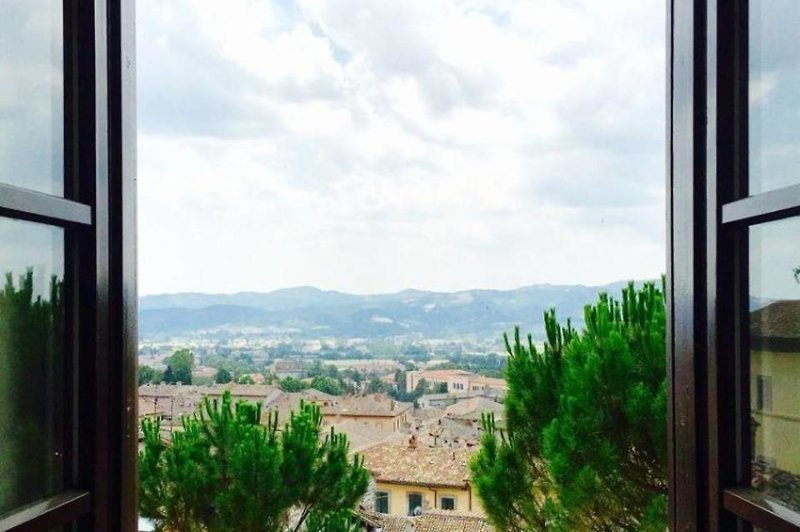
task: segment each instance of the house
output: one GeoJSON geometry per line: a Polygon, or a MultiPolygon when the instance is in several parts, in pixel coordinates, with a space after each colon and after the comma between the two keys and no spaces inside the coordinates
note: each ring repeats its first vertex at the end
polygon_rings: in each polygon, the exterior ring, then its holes
{"type": "Polygon", "coordinates": [[[482,376],[463,370],[421,370],[406,372],[406,391],[411,394],[417,387],[420,381],[424,380],[429,386],[446,386],[447,393],[456,395],[469,394],[480,394],[493,397],[503,397],[507,391],[507,385],[504,379],[490,378],[482,376]]]}
{"type": "Polygon", "coordinates": [[[373,394],[365,396],[347,396],[332,404],[321,408],[325,425],[333,425],[345,421],[351,421],[386,431],[397,432],[404,425],[410,422],[410,415],[413,408],[413,403],[395,401],[384,394],[373,394]]]}
{"type": "Polygon", "coordinates": [[[306,366],[301,360],[293,359],[276,359],[270,368],[271,373],[280,379],[290,377],[298,379],[305,377],[306,373],[306,366]]]}
{"type": "Polygon", "coordinates": [[[470,482],[469,461],[477,450],[466,448],[435,448],[417,445],[417,438],[413,435],[405,445],[388,443],[376,445],[361,451],[367,469],[372,473],[376,483],[375,510],[379,513],[395,516],[413,516],[431,509],[483,513],[480,503],[470,482]]]}
{"type": "Polygon", "coordinates": [[[755,486],[767,492],[772,496],[791,503],[800,491],[800,447],[787,443],[800,441],[800,418],[796,413],[800,398],[800,366],[797,361],[800,356],[800,300],[781,300],[772,302],[750,314],[751,369],[750,374],[751,427],[755,462],[753,480],[755,486]]]}

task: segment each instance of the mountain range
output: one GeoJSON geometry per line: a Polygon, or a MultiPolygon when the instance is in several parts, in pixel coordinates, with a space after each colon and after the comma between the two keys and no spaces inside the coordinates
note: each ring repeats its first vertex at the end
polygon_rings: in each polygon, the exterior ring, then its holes
{"type": "Polygon", "coordinates": [[[308,287],[287,288],[270,292],[244,292],[233,294],[180,293],[143,296],[139,302],[139,318],[140,338],[164,337],[212,331],[246,330],[267,335],[293,335],[298,337],[383,338],[393,337],[452,338],[466,337],[499,339],[504,331],[511,331],[516,324],[539,339],[543,332],[543,313],[550,308],[556,308],[560,319],[570,318],[578,326],[582,324],[584,305],[594,302],[601,291],[618,297],[626,282],[617,282],[601,286],[565,285],[536,285],[510,290],[477,289],[452,292],[437,292],[412,289],[390,294],[359,295],[308,287]]]}

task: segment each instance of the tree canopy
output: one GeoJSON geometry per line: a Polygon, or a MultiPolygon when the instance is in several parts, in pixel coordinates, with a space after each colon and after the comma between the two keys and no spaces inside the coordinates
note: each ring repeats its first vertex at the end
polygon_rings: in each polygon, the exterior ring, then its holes
{"type": "Polygon", "coordinates": [[[509,390],[505,400],[505,428],[499,428],[492,417],[485,417],[481,450],[472,462],[473,480],[491,522],[503,531],[576,530],[643,530],[662,531],[666,529],[666,396],[665,311],[663,292],[652,283],[637,289],[631,284],[623,291],[621,303],[603,294],[596,304],[585,307],[585,331],[559,325],[553,310],[544,314],[547,339],[540,351],[529,336],[523,342],[517,328],[513,340],[505,337],[509,357],[506,374],[509,390]]]}
{"type": "Polygon", "coordinates": [[[163,375],[163,380],[169,384],[174,384],[179,382],[183,384],[192,384],[192,372],[194,368],[194,355],[189,349],[178,349],[166,361],[167,367],[163,375]]]}
{"type": "Polygon", "coordinates": [[[215,382],[219,384],[225,384],[230,382],[233,380],[233,376],[231,372],[224,368],[220,368],[217,372],[215,376],[215,382]]]}
{"type": "Polygon", "coordinates": [[[289,530],[307,530],[315,532],[344,531],[351,520],[351,511],[367,490],[369,478],[360,456],[350,457],[347,437],[331,430],[323,439],[321,432],[322,415],[316,405],[303,403],[279,431],[277,413],[271,412],[265,424],[261,424],[261,405],[244,402],[233,403],[229,392],[225,392],[221,401],[205,399],[199,413],[183,419],[183,430],[173,432],[171,445],[162,441],[160,422],[156,420],[143,420],[144,443],[139,455],[139,490],[141,515],[155,521],[159,530],[273,532],[289,530]]]}

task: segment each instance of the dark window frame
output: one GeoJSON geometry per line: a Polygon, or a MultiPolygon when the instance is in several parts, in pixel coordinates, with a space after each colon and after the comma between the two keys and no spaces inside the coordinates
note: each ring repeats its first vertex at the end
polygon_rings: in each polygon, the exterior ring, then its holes
{"type": "Polygon", "coordinates": [[[378,490],[376,493],[376,503],[375,508],[376,512],[385,514],[389,514],[391,510],[391,496],[390,492],[386,491],[378,490]],[[382,499],[385,500],[386,506],[386,511],[384,512],[381,511],[378,506],[378,499],[382,499]]]}
{"type": "Polygon", "coordinates": [[[415,508],[423,508],[424,502],[424,495],[422,492],[412,491],[406,492],[407,514],[409,516],[413,516],[415,508]],[[419,505],[412,507],[411,500],[411,496],[419,498],[419,505]]]}
{"type": "Polygon", "coordinates": [[[440,497],[439,506],[441,510],[453,510],[453,511],[457,510],[457,497],[450,495],[445,495],[440,497]],[[451,501],[452,508],[445,508],[444,503],[445,499],[451,501]]]}
{"type": "Polygon", "coordinates": [[[750,478],[750,413],[748,228],[753,225],[800,215],[800,184],[752,196],[748,195],[748,0],[670,0],[667,4],[668,18],[667,105],[668,337],[669,419],[669,528],[677,530],[749,530],[756,526],[772,530],[800,530],[800,516],[789,511],[778,513],[748,487],[750,478]]]}
{"type": "Polygon", "coordinates": [[[135,157],[136,150],[134,2],[122,0],[63,0],[64,94],[64,198],[0,183],[0,217],[29,221],[66,228],[67,325],[65,387],[67,454],[64,491],[0,516],[1,530],[39,530],[76,524],[80,530],[136,531],[137,525],[136,474],[137,435],[136,390],[136,276],[135,157]]]}

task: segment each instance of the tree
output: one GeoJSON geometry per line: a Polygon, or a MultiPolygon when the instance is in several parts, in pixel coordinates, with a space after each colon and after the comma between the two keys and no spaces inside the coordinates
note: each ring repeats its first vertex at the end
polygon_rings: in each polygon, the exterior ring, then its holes
{"type": "Polygon", "coordinates": [[[0,514],[41,497],[44,486],[57,486],[63,466],[63,459],[53,431],[58,432],[61,403],[59,399],[64,387],[63,371],[64,321],[64,282],[55,276],[50,278],[49,287],[46,279],[35,278],[33,269],[29,269],[15,281],[12,273],[6,273],[5,284],[0,290],[0,389],[4,396],[0,404],[0,514]]]}
{"type": "Polygon", "coordinates": [[[448,392],[448,388],[447,383],[443,382],[442,382],[435,384],[435,393],[446,393],[448,392]]]}
{"type": "Polygon", "coordinates": [[[141,365],[138,368],[138,385],[140,386],[144,384],[155,384],[160,382],[162,377],[162,373],[151,366],[141,365]]]}
{"type": "Polygon", "coordinates": [[[237,380],[238,385],[239,384],[255,384],[255,382],[251,375],[247,374],[243,375],[241,375],[237,380]]]}
{"type": "Polygon", "coordinates": [[[164,381],[171,384],[179,383],[186,384],[192,384],[192,373],[194,366],[194,355],[189,349],[179,349],[172,354],[166,361],[167,367],[163,376],[164,381]]]}
{"type": "Polygon", "coordinates": [[[271,412],[265,424],[261,424],[261,405],[244,402],[233,403],[229,392],[225,392],[221,401],[205,398],[199,414],[182,419],[183,430],[174,432],[171,445],[161,440],[159,420],[142,420],[143,448],[139,454],[139,494],[141,515],[154,520],[159,530],[273,532],[304,529],[318,532],[343,530],[349,513],[367,490],[369,477],[360,455],[349,457],[349,444],[346,436],[331,431],[323,437],[321,432],[322,416],[317,405],[303,403],[279,431],[277,412],[271,412]],[[290,509],[298,517],[290,524],[290,509]]]}
{"type": "Polygon", "coordinates": [[[371,375],[367,383],[366,388],[366,393],[378,393],[385,392],[387,388],[386,384],[378,377],[374,375],[371,375]]]}
{"type": "Polygon", "coordinates": [[[530,335],[524,343],[516,330],[513,343],[505,336],[509,356],[506,376],[509,388],[505,401],[506,429],[497,428],[492,417],[485,417],[481,449],[471,465],[475,485],[491,522],[500,530],[666,530],[666,397],[665,312],[663,292],[650,283],[638,290],[630,283],[619,302],[603,294],[595,305],[585,307],[585,330],[579,333],[569,325],[560,326],[552,310],[545,314],[546,341],[542,351],[537,350],[530,335]]]}
{"type": "Polygon", "coordinates": [[[416,399],[425,394],[429,392],[429,384],[425,378],[420,379],[415,388],[413,394],[415,399],[416,399]]]}
{"type": "Polygon", "coordinates": [[[311,387],[319,391],[333,395],[343,395],[344,390],[340,382],[333,378],[325,375],[321,375],[314,378],[311,384],[311,387]]]}
{"type": "Polygon", "coordinates": [[[298,379],[289,376],[279,381],[279,388],[285,392],[298,392],[307,389],[308,387],[304,382],[298,379]]]}
{"type": "Polygon", "coordinates": [[[224,368],[220,368],[217,372],[215,376],[215,382],[219,384],[223,384],[231,382],[233,380],[233,376],[230,371],[224,368]]]}

